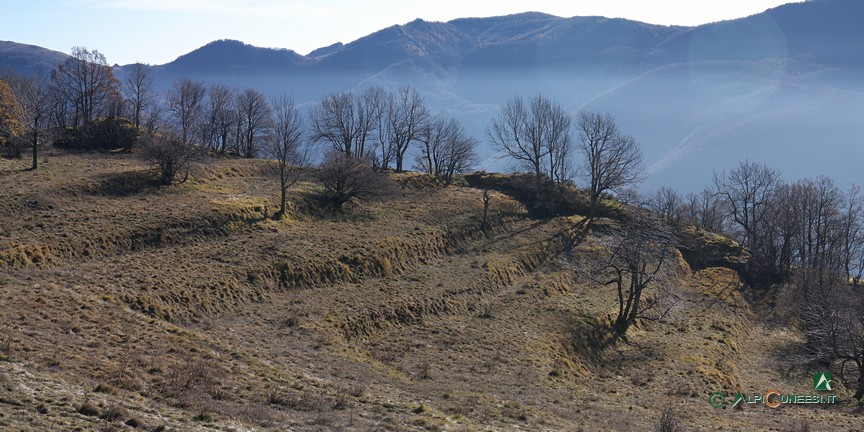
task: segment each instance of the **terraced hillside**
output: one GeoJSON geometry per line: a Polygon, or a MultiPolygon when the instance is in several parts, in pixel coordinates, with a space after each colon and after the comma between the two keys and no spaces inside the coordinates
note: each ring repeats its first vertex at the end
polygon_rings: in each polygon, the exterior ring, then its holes
{"type": "Polygon", "coordinates": [[[317,209],[314,199],[318,186],[304,181],[291,193],[292,211],[288,218],[273,220],[276,189],[272,166],[262,161],[220,160],[201,170],[185,185],[156,188],[147,169],[130,155],[56,154],[34,172],[22,171],[19,161],[0,161],[0,414],[0,430],[174,430],[359,430],[649,430],[661,411],[672,403],[691,430],[837,430],[859,430],[864,421],[858,408],[845,404],[829,407],[712,409],[707,399],[710,392],[775,387],[808,392],[810,371],[785,372],[783,357],[801,342],[795,331],[762,319],[741,295],[743,288],[734,270],[718,266],[692,270],[682,258],[669,265],[667,283],[679,304],[663,321],[638,323],[628,341],[602,350],[593,349],[587,335],[616,308],[615,293],[578,271],[606,254],[597,239],[616,234],[616,220],[601,221],[604,230],[586,235],[571,254],[562,253],[580,219],[579,215],[546,220],[530,218],[523,205],[503,192],[492,192],[489,229],[481,232],[482,190],[462,185],[441,187],[414,173],[392,177],[402,185],[399,196],[332,214],[317,209]]]}

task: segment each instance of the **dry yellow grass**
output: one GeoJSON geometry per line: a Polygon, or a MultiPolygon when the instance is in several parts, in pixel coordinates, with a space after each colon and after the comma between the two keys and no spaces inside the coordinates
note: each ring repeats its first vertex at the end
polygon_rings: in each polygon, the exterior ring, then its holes
{"type": "MultiPolygon", "coordinates": [[[[616,306],[613,290],[577,277],[560,253],[562,241],[580,220],[578,216],[548,220],[529,219],[524,207],[503,193],[493,192],[490,232],[479,233],[483,193],[464,184],[444,187],[419,175],[394,176],[405,186],[398,196],[336,215],[310,211],[317,186],[302,182],[291,194],[295,210],[284,219],[272,220],[277,186],[267,161],[218,160],[184,185],[160,189],[149,183],[146,168],[127,155],[55,155],[34,172],[19,171],[15,161],[1,161],[0,222],[0,430],[152,430],[163,425],[169,430],[648,430],[657,413],[670,401],[679,406],[691,430],[785,430],[803,418],[817,431],[823,422],[853,431],[862,419],[854,408],[727,411],[711,409],[706,398],[712,391],[762,388],[769,385],[807,390],[806,371],[784,377],[782,353],[801,343],[799,334],[762,323],[739,293],[740,284],[733,270],[718,268],[669,272],[682,304],[661,322],[640,322],[626,343],[596,353],[584,339],[616,306]]],[[[605,252],[589,236],[576,250],[581,259],[595,259],[605,252]]]]}

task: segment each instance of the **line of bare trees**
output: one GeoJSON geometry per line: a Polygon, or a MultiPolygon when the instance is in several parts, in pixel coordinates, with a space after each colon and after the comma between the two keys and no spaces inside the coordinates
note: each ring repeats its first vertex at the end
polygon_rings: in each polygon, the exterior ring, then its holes
{"type": "Polygon", "coordinates": [[[613,117],[609,114],[593,112],[579,112],[574,125],[573,117],[557,102],[542,95],[537,95],[527,100],[517,95],[508,100],[502,107],[500,114],[492,119],[485,133],[495,149],[515,163],[515,168],[532,173],[537,207],[552,214],[557,212],[565,185],[577,174],[587,183],[590,200],[590,210],[589,221],[593,221],[603,195],[609,192],[619,192],[641,181],[643,177],[641,148],[633,137],[620,131],[613,117]],[[574,154],[579,154],[583,160],[577,165],[574,160],[574,154]]]}
{"type": "Polygon", "coordinates": [[[204,151],[249,158],[262,157],[276,158],[281,190],[280,213],[286,212],[286,192],[312,160],[323,158],[322,167],[352,167],[351,172],[362,172],[366,182],[324,182],[337,189],[327,192],[339,206],[350,198],[376,194],[365,187],[347,188],[347,184],[368,185],[376,184],[368,174],[393,168],[401,172],[410,164],[408,154],[416,155],[414,167],[451,182],[454,175],[468,171],[477,163],[477,140],[469,136],[457,120],[433,113],[418,92],[410,87],[391,89],[373,87],[359,93],[348,91],[328,94],[304,113],[287,94],[270,100],[255,89],[238,90],[219,83],[207,84],[185,78],[176,79],[165,92],[157,92],[149,66],[140,63],[130,66],[121,81],[116,78],[104,55],[95,50],[74,46],[69,58],[46,76],[20,76],[10,73],[0,79],[0,145],[15,157],[20,157],[27,146],[32,147],[34,170],[38,167],[38,147],[49,142],[90,149],[114,146],[130,148],[137,140],[140,153],[157,167],[163,185],[187,178],[189,169],[204,151]]]}
{"type": "Polygon", "coordinates": [[[104,56],[95,50],[75,46],[68,60],[43,77],[8,75],[0,80],[0,145],[19,158],[27,145],[32,147],[34,169],[38,168],[38,147],[47,142],[88,149],[115,147],[129,148],[137,141],[137,151],[158,170],[160,183],[167,185],[188,179],[190,169],[204,157],[205,152],[249,158],[264,157],[275,159],[280,187],[280,214],[286,214],[288,189],[299,180],[313,160],[322,159],[315,175],[326,190],[322,196],[336,209],[351,200],[373,198],[393,191],[380,173],[392,167],[399,173],[410,164],[408,154],[416,154],[415,167],[451,183],[455,174],[467,172],[475,165],[477,140],[469,136],[457,120],[433,113],[418,92],[410,87],[391,89],[373,87],[359,93],[348,91],[328,94],[306,111],[300,109],[289,95],[281,95],[270,100],[255,89],[238,90],[219,83],[208,84],[185,78],[176,79],[164,93],[156,90],[150,67],[140,63],[130,66],[122,80],[116,79],[104,56]]]}
{"type": "Polygon", "coordinates": [[[5,147],[12,156],[20,158],[25,148],[32,148],[32,169],[38,169],[38,149],[45,143],[61,140],[84,140],[88,142],[125,141],[131,144],[131,134],[123,135],[117,120],[126,115],[125,108],[126,102],[120,90],[120,83],[115,77],[103,54],[83,47],[73,47],[69,57],[48,74],[20,75],[9,72],[0,78],[11,90],[12,95],[10,104],[16,106],[18,131],[14,134],[9,134],[5,147]]]}
{"type": "Polygon", "coordinates": [[[752,286],[766,290],[784,307],[789,308],[805,333],[805,349],[799,361],[803,364],[833,367],[843,377],[859,378],[860,388],[864,388],[864,292],[861,288],[864,276],[864,195],[857,185],[845,191],[838,187],[831,178],[822,176],[790,182],[783,180],[780,172],[765,165],[745,161],[729,171],[715,173],[713,183],[701,192],[683,197],[670,189],[660,189],[649,201],[651,207],[671,224],[692,224],[731,236],[748,249],[752,256],[745,270],[745,277],[752,286]]]}
{"type": "Polygon", "coordinates": [[[864,198],[859,187],[855,186],[844,192],[830,178],[823,176],[787,182],[782,179],[780,172],[765,165],[745,161],[729,171],[715,173],[713,183],[698,194],[683,196],[668,188],[662,188],[649,199],[649,205],[671,225],[693,224],[714,232],[725,233],[747,248],[752,256],[746,274],[752,285],[769,286],[784,282],[793,277],[806,279],[799,284],[804,293],[821,289],[838,279],[855,283],[861,283],[864,269],[864,198]]]}

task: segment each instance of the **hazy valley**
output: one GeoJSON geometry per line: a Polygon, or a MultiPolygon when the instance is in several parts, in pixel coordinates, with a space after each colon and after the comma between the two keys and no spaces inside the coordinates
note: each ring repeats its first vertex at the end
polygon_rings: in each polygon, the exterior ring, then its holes
{"type": "Polygon", "coordinates": [[[851,0],[822,0],[788,4],[748,17],[693,27],[656,25],[601,17],[561,18],[536,12],[441,22],[417,20],[304,54],[220,39],[163,65],[114,65],[93,46],[60,53],[17,41],[0,43],[0,431],[657,431],[859,431],[864,427],[864,194],[859,187],[864,97],[864,4],[851,0]]]}

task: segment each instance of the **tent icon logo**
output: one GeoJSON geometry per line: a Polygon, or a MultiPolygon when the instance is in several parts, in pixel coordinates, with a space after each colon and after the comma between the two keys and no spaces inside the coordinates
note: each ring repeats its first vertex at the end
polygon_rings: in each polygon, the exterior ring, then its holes
{"type": "Polygon", "coordinates": [[[832,374],[829,372],[816,372],[813,376],[814,390],[819,391],[833,391],[832,382],[832,374]]]}

